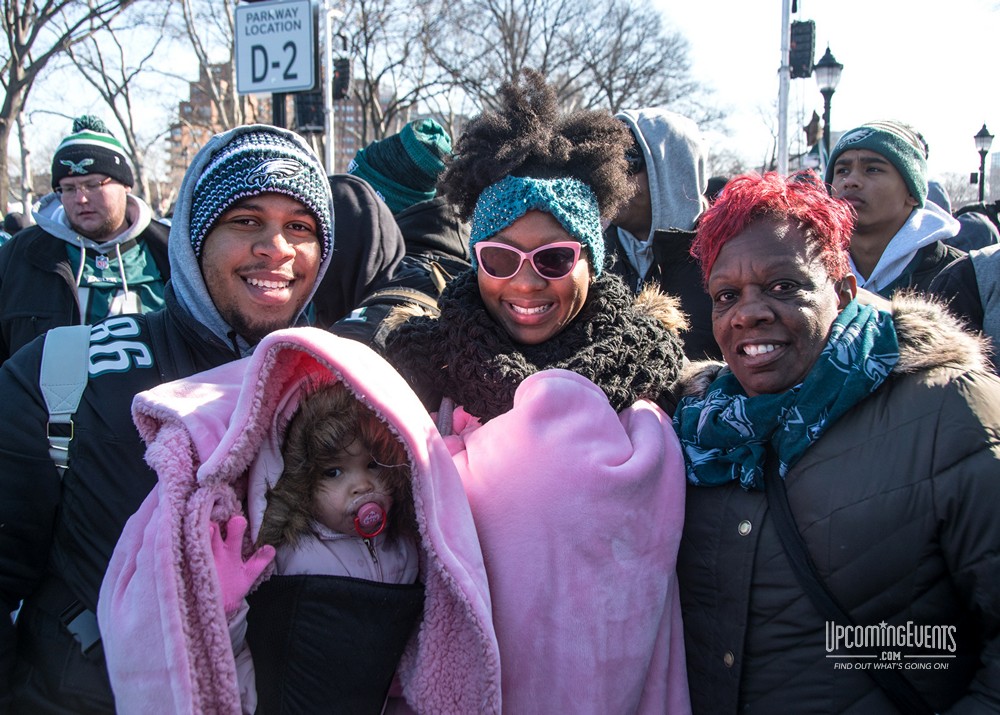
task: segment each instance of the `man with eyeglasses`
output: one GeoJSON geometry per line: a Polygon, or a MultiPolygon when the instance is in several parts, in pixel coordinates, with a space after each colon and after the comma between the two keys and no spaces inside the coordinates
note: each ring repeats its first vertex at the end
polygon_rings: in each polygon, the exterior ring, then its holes
{"type": "Polygon", "coordinates": [[[164,288],[170,273],[167,257],[168,227],[154,219],[150,206],[130,192],[135,181],[124,148],[99,118],[84,116],[74,121],[73,133],[62,140],[53,157],[51,169],[53,193],[42,198],[33,213],[37,225],[26,229],[0,249],[0,363],[6,361],[16,350],[52,327],[95,322],[111,315],[148,312],[164,306],[164,288]]]}
{"type": "Polygon", "coordinates": [[[665,292],[677,296],[689,320],[689,328],[682,333],[685,355],[691,359],[722,358],[711,332],[711,302],[703,288],[700,270],[689,252],[697,219],[707,204],[702,195],[706,187],[705,166],[706,152],[699,129],[692,120],[658,107],[622,111],[615,116],[631,130],[635,142],[626,156],[635,188],[634,196],[620,208],[604,234],[609,271],[622,276],[636,294],[647,284],[655,285],[665,292]]]}

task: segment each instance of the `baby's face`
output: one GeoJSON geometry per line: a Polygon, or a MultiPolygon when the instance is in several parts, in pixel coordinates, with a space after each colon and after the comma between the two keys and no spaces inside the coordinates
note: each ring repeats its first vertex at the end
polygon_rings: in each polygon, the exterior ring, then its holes
{"type": "Polygon", "coordinates": [[[378,474],[381,467],[359,442],[355,441],[323,465],[324,475],[316,495],[315,515],[318,521],[336,532],[347,534],[356,534],[354,523],[359,507],[368,502],[377,502],[388,515],[392,506],[392,499],[378,474]]]}

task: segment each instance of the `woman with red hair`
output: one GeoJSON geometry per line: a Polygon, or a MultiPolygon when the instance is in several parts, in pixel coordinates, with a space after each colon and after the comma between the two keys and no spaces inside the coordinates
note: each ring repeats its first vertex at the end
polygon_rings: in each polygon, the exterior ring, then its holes
{"type": "Polygon", "coordinates": [[[774,712],[816,713],[963,712],[1000,711],[1000,530],[994,507],[1000,500],[1000,381],[987,373],[980,340],[964,331],[940,306],[917,297],[895,297],[884,311],[860,299],[847,261],[853,214],[809,173],[785,178],[774,173],[734,178],[701,220],[692,252],[700,262],[713,306],[713,332],[726,362],[693,365],[678,382],[674,422],[684,453],[689,485],[684,534],[678,563],[692,704],[695,713],[774,712]]]}

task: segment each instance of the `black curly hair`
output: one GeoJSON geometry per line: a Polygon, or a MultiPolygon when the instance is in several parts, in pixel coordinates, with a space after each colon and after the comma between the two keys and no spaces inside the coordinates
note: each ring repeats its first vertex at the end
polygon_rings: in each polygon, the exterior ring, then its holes
{"type": "Polygon", "coordinates": [[[634,188],[628,177],[628,166],[625,156],[634,141],[630,130],[607,111],[580,110],[560,116],[555,91],[538,71],[525,69],[516,80],[503,83],[500,88],[501,106],[498,111],[485,111],[468,123],[456,145],[454,154],[441,178],[439,189],[456,206],[465,221],[470,218],[480,195],[487,187],[510,175],[545,179],[558,178],[575,178],[587,184],[594,192],[602,215],[609,216],[633,194],[634,188]]]}

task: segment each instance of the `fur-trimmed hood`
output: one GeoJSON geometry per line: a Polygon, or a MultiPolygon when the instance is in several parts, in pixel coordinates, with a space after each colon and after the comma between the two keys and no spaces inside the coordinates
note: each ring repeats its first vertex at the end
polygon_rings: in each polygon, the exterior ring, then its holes
{"type": "MultiPolygon", "coordinates": [[[[964,371],[988,371],[987,344],[983,338],[965,330],[961,322],[948,312],[944,304],[925,295],[902,292],[895,295],[888,303],[887,310],[891,313],[899,342],[900,357],[891,373],[896,375],[909,374],[947,366],[964,371]]],[[[705,395],[709,386],[726,367],[725,363],[713,361],[701,361],[687,365],[672,388],[672,392],[678,401],[684,397],[705,395]]]]}
{"type": "Polygon", "coordinates": [[[648,284],[642,290],[635,299],[634,308],[637,313],[649,316],[657,320],[668,330],[672,332],[680,332],[688,329],[689,325],[687,317],[681,310],[680,301],[677,297],[664,293],[656,285],[648,284]]]}

